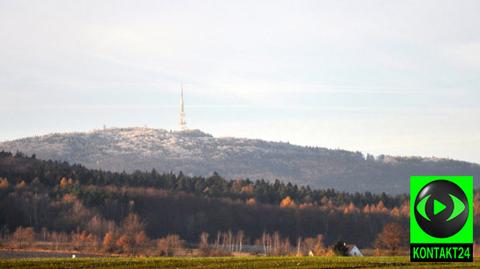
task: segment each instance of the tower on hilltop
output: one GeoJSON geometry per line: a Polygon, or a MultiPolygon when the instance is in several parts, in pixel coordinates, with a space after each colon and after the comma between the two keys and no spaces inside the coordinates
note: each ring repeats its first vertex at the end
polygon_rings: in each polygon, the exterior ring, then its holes
{"type": "Polygon", "coordinates": [[[183,90],[183,82],[181,85],[181,92],[180,109],[180,120],[179,124],[180,126],[180,130],[185,130],[187,129],[185,117],[184,103],[183,90]]]}

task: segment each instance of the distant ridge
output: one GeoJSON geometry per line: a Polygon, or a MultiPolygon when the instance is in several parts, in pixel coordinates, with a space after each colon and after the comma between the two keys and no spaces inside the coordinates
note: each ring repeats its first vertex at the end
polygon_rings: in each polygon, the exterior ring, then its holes
{"type": "Polygon", "coordinates": [[[480,178],[480,165],[461,161],[435,158],[381,156],[374,158],[370,156],[366,157],[359,152],[292,145],[288,143],[272,142],[255,139],[233,138],[217,138],[199,130],[169,131],[161,129],[141,128],[112,128],[87,132],[58,133],[19,139],[0,143],[0,150],[15,152],[19,151],[28,154],[36,154],[37,158],[67,161],[73,163],[80,163],[88,167],[116,171],[150,170],[155,169],[160,172],[182,171],[186,174],[207,176],[215,171],[227,178],[278,179],[317,188],[333,188],[340,191],[357,192],[385,192],[393,194],[407,193],[410,175],[474,175],[477,184],[480,178]]]}

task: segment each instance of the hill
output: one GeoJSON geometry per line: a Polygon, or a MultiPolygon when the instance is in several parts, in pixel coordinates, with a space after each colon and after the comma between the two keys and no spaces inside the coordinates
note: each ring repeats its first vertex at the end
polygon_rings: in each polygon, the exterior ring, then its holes
{"type": "Polygon", "coordinates": [[[159,129],[141,128],[112,128],[103,130],[95,130],[90,132],[53,134],[26,138],[0,143],[0,150],[13,152],[18,151],[44,159],[50,159],[82,164],[89,168],[131,172],[138,169],[147,171],[154,169],[160,172],[181,171],[190,176],[207,176],[216,171],[227,178],[244,178],[273,180],[278,179],[316,188],[333,188],[341,191],[356,192],[370,191],[376,193],[384,192],[395,194],[408,192],[408,179],[410,175],[435,174],[474,175],[478,184],[480,177],[480,165],[461,161],[434,158],[379,156],[375,157],[356,152],[315,147],[305,147],[279,142],[270,142],[261,140],[226,137],[218,138],[197,130],[181,131],[177,132],[159,129]]]}

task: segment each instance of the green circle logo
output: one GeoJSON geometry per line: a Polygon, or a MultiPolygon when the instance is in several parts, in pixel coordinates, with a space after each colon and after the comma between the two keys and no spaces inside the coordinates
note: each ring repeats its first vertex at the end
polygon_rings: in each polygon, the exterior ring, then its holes
{"type": "Polygon", "coordinates": [[[438,238],[445,238],[454,235],[462,229],[468,219],[469,213],[469,209],[467,197],[461,188],[453,182],[445,180],[436,180],[430,182],[422,188],[415,199],[414,209],[416,222],[423,231],[431,236],[438,238]]]}

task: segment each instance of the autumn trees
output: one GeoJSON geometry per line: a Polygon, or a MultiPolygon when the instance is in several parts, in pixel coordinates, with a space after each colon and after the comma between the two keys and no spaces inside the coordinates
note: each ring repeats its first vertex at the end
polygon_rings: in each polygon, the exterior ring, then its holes
{"type": "Polygon", "coordinates": [[[296,204],[295,203],[293,199],[289,196],[288,196],[283,199],[282,199],[280,203],[280,207],[284,207],[282,208],[289,207],[295,207],[296,204]]]}
{"type": "Polygon", "coordinates": [[[113,240],[114,240],[112,232],[107,232],[104,237],[102,241],[102,243],[103,251],[108,253],[113,251],[114,243],[113,245],[113,240]]]}
{"type": "MultiPolygon", "coordinates": [[[[385,221],[398,218],[405,220],[406,216],[402,214],[392,215],[393,210],[381,202],[363,207],[350,203],[346,206],[336,204],[328,198],[321,199],[320,205],[311,204],[307,206],[288,196],[281,200],[275,205],[266,204],[256,201],[249,204],[242,200],[232,200],[225,198],[208,198],[188,193],[173,193],[153,188],[86,185],[65,180],[62,188],[60,178],[55,188],[42,187],[41,183],[26,182],[24,186],[16,190],[9,183],[7,194],[3,196],[0,190],[0,227],[7,226],[10,230],[20,226],[30,226],[37,230],[44,228],[53,231],[70,233],[78,231],[98,236],[98,243],[96,247],[110,253],[123,253],[133,255],[150,243],[148,239],[164,238],[171,234],[176,234],[188,242],[197,242],[202,231],[208,233],[211,244],[216,241],[218,232],[227,233],[226,240],[221,236],[222,245],[229,241],[228,230],[233,231],[235,237],[238,231],[242,230],[244,240],[248,238],[251,244],[265,232],[271,235],[278,231],[282,238],[287,238],[294,249],[298,237],[307,238],[322,234],[326,245],[331,244],[338,238],[344,238],[361,246],[372,246],[376,236],[381,230],[385,221]],[[130,228],[130,222],[140,224],[144,233],[134,234],[124,232],[130,228]],[[141,220],[137,221],[128,216],[131,212],[137,215],[141,220]],[[35,207],[30,206],[31,201],[35,201],[35,207]],[[129,219],[134,221],[123,221],[129,219]]],[[[76,248],[93,249],[93,243],[80,236],[76,248]]],[[[245,191],[251,192],[247,187],[245,191]]],[[[222,251],[231,252],[227,249],[222,251]]]]}
{"type": "Polygon", "coordinates": [[[8,179],[6,178],[1,178],[0,176],[0,190],[4,190],[8,189],[9,185],[8,179]]]}
{"type": "MultiPolygon", "coordinates": [[[[395,222],[405,230],[408,226],[409,208],[407,196],[365,193],[344,193],[329,189],[317,190],[278,181],[252,180],[247,179],[227,180],[216,174],[209,177],[191,177],[181,174],[149,172],[117,173],[87,169],[81,166],[60,162],[38,160],[19,155],[0,153],[0,235],[12,235],[18,227],[30,227],[42,236],[38,238],[51,241],[52,249],[71,249],[91,250],[134,255],[144,252],[150,255],[177,255],[189,246],[198,244],[203,232],[209,235],[203,248],[209,251],[228,253],[246,250],[257,242],[261,254],[273,255],[277,253],[303,253],[309,251],[321,253],[321,245],[330,246],[340,239],[357,244],[360,248],[377,246],[382,249],[399,249],[387,239],[389,227],[384,223],[395,222]],[[323,234],[322,240],[318,240],[317,234],[323,234]]],[[[480,215],[480,195],[476,194],[474,203],[475,216],[480,215]]],[[[475,238],[480,238],[479,229],[475,229],[475,238]]],[[[475,217],[475,226],[479,227],[479,217],[475,217]]],[[[22,239],[21,247],[29,247],[22,239]]]]}
{"type": "MultiPolygon", "coordinates": [[[[144,230],[145,225],[137,214],[131,213],[123,220],[121,228],[119,232],[115,241],[115,245],[120,252],[130,255],[135,255],[139,252],[143,251],[149,241],[149,239],[144,230]]],[[[103,246],[105,250],[112,250],[113,244],[113,234],[108,231],[103,240],[103,246]]]]}
{"type": "Polygon", "coordinates": [[[11,244],[16,248],[22,249],[23,248],[30,246],[35,240],[35,235],[34,231],[32,227],[25,227],[27,228],[22,227],[18,227],[13,234],[11,240],[11,244]]]}
{"type": "Polygon", "coordinates": [[[319,256],[332,255],[332,253],[324,243],[322,235],[304,238],[298,237],[296,246],[288,237],[282,236],[279,232],[269,233],[263,233],[260,238],[247,238],[242,230],[235,232],[230,231],[218,232],[214,237],[205,232],[201,232],[197,243],[187,243],[178,235],[172,234],[153,240],[144,236],[142,228],[142,222],[136,214],[131,213],[124,219],[122,227],[118,227],[116,231],[109,231],[101,238],[94,234],[78,230],[69,234],[53,232],[43,229],[37,233],[30,227],[26,228],[20,227],[10,236],[10,247],[24,249],[34,246],[36,250],[41,246],[50,246],[49,250],[66,251],[80,251],[84,252],[133,256],[182,256],[186,255],[211,256],[228,256],[236,253],[249,253],[268,256],[285,256],[292,255],[303,256],[312,255],[319,256]]]}
{"type": "Polygon", "coordinates": [[[323,256],[327,254],[327,249],[324,243],[324,236],[320,234],[315,237],[309,237],[304,239],[303,242],[301,240],[297,241],[297,254],[299,255],[303,255],[303,256],[312,254],[315,256],[323,256]]]}
{"type": "Polygon", "coordinates": [[[184,240],[181,239],[179,235],[171,234],[164,237],[156,240],[156,242],[157,254],[161,256],[178,256],[183,254],[184,250],[184,240]]]}
{"type": "Polygon", "coordinates": [[[385,252],[395,256],[397,250],[401,247],[405,246],[407,241],[407,235],[404,230],[402,226],[398,223],[394,222],[389,222],[384,225],[383,230],[379,233],[375,242],[376,247],[381,250],[387,250],[385,252]]]}
{"type": "Polygon", "coordinates": [[[269,256],[280,256],[293,255],[304,256],[308,255],[323,256],[332,254],[324,242],[324,235],[303,238],[299,236],[296,241],[282,235],[278,231],[273,233],[264,232],[259,238],[248,238],[242,230],[236,231],[217,232],[214,237],[205,232],[200,233],[198,242],[192,242],[188,244],[178,235],[172,234],[153,240],[146,237],[144,230],[144,223],[137,214],[131,213],[122,221],[122,225],[106,232],[102,239],[99,235],[79,230],[69,233],[49,231],[45,229],[36,232],[30,227],[25,228],[19,227],[10,236],[10,247],[17,248],[28,248],[34,246],[50,246],[49,250],[68,251],[82,251],[108,254],[112,253],[133,256],[177,256],[188,255],[211,256],[229,256],[236,252],[246,252],[269,256]]]}

